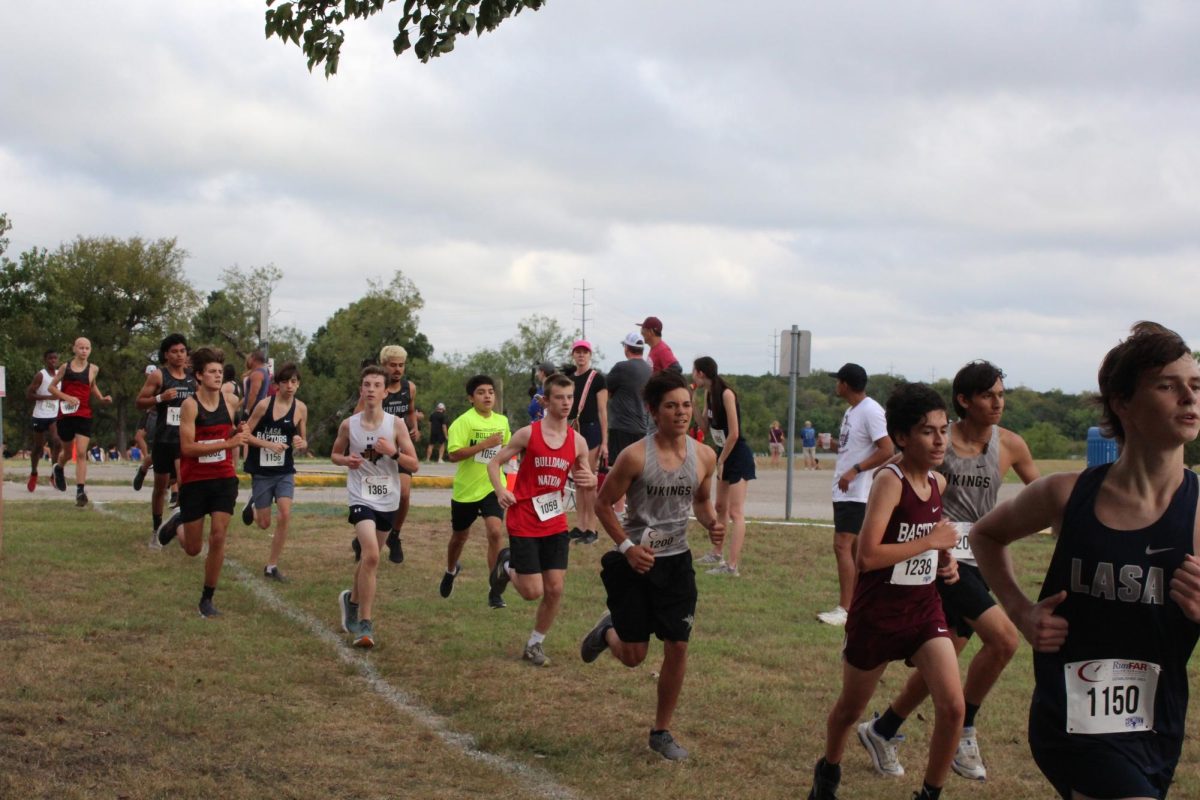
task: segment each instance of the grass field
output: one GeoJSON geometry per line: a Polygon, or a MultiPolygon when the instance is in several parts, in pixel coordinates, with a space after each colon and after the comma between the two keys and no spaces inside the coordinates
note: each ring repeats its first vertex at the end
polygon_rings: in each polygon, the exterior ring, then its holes
{"type": "MultiPolygon", "coordinates": [[[[267,585],[260,576],[268,535],[234,523],[227,565],[216,600],[224,616],[208,623],[195,614],[203,568],[174,545],[159,553],[146,549],[145,503],[63,510],[38,503],[9,503],[5,509],[4,552],[0,567],[0,798],[319,798],[388,797],[793,798],[804,794],[822,745],[825,715],[839,690],[841,630],[817,624],[812,615],[832,605],[836,586],[827,528],[752,526],[739,580],[699,575],[700,599],[689,669],[673,731],[693,755],[685,764],[665,764],[646,749],[660,648],[653,644],[647,664],[630,671],[608,657],[588,666],[578,661],[578,641],[604,608],[597,568],[602,546],[574,547],[563,612],[546,645],[552,666],[536,671],[518,660],[534,611],[509,590],[509,609],[489,612],[481,528],[469,544],[455,594],[445,601],[436,594],[448,527],[443,509],[415,509],[405,534],[406,564],[381,564],[376,649],[364,657],[340,644],[335,595],[348,585],[352,564],[344,507],[301,505],[281,567],[292,580],[284,586],[267,585]],[[459,734],[469,737],[478,751],[464,751],[459,734]]],[[[1028,648],[1023,648],[978,718],[991,779],[979,785],[951,776],[945,797],[1042,798],[1052,795],[1027,753],[1025,719],[1031,686],[1028,648]]],[[[913,718],[900,754],[910,774],[900,780],[877,778],[853,741],[844,762],[843,796],[850,798],[908,797],[919,781],[932,720],[913,718]]],[[[1016,549],[1031,592],[1050,553],[1051,540],[1040,536],[1016,549]]],[[[1188,741],[1173,797],[1200,797],[1196,742],[1188,741]]],[[[885,676],[876,707],[881,711],[907,671],[894,664],[885,676]]]]}

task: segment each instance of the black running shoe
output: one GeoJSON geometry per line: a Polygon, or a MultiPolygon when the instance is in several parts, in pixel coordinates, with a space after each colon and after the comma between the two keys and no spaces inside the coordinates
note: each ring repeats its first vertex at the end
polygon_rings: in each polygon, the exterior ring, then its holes
{"type": "Polygon", "coordinates": [[[581,540],[581,544],[592,544],[598,541],[599,536],[597,532],[593,530],[586,530],[581,540]]]}
{"type": "Polygon", "coordinates": [[[85,491],[81,489],[82,490],[77,490],[76,499],[76,503],[77,507],[84,507],[88,504],[89,500],[87,495],[85,491]]]}
{"type": "Polygon", "coordinates": [[[568,538],[570,543],[577,543],[583,540],[586,533],[577,527],[573,527],[568,533],[568,538]]]}
{"type": "Polygon", "coordinates": [[[510,577],[504,566],[510,557],[510,548],[504,548],[499,552],[494,566],[489,575],[490,595],[501,596],[510,581],[510,577]]]}
{"type": "Polygon", "coordinates": [[[351,545],[351,548],[354,553],[354,558],[355,562],[361,561],[361,545],[357,538],[353,538],[351,545]]]}
{"type": "Polygon", "coordinates": [[[455,579],[461,571],[461,564],[456,564],[455,569],[453,573],[447,572],[442,577],[439,589],[440,596],[447,599],[452,593],[455,579]]]}
{"type": "Polygon", "coordinates": [[[280,571],[277,567],[264,567],[263,576],[268,579],[280,583],[287,583],[288,579],[280,571]]]}
{"type": "Polygon", "coordinates": [[[54,464],[52,482],[57,490],[66,492],[66,485],[65,474],[62,465],[58,464],[54,464]]]}
{"type": "Polygon", "coordinates": [[[503,609],[507,607],[503,598],[500,594],[493,592],[489,592],[488,601],[489,608],[493,610],[503,609]]]}
{"type": "Polygon", "coordinates": [[[613,627],[611,613],[606,611],[593,628],[585,636],[581,643],[580,652],[582,660],[586,663],[592,663],[609,648],[606,639],[606,631],[613,627]]]}
{"type": "Polygon", "coordinates": [[[147,474],[147,469],[143,466],[139,466],[136,471],[133,479],[132,486],[135,491],[141,491],[143,487],[147,474]]]}
{"type": "Polygon", "coordinates": [[[252,524],[254,520],[254,515],[253,500],[252,497],[247,500],[246,504],[241,513],[241,518],[244,525],[248,526],[252,524]]]}
{"type": "Polygon", "coordinates": [[[176,512],[159,526],[157,533],[157,537],[159,544],[164,546],[176,537],[181,520],[181,514],[176,512]]]}
{"type": "Polygon", "coordinates": [[[199,612],[200,616],[206,619],[210,619],[221,615],[221,613],[214,605],[212,599],[208,598],[202,598],[199,603],[199,612]]]}
{"type": "Polygon", "coordinates": [[[837,766],[825,768],[834,774],[823,774],[822,766],[825,760],[821,758],[814,769],[813,785],[808,796],[808,800],[837,800],[837,792],[840,782],[840,770],[837,766]]]}
{"type": "Polygon", "coordinates": [[[178,490],[172,490],[170,494],[169,503],[170,507],[177,508],[179,504],[179,494],[178,490]]]}
{"type": "Polygon", "coordinates": [[[393,530],[388,536],[386,542],[389,552],[388,558],[390,562],[399,564],[404,562],[404,555],[401,540],[397,530],[393,530]]]}

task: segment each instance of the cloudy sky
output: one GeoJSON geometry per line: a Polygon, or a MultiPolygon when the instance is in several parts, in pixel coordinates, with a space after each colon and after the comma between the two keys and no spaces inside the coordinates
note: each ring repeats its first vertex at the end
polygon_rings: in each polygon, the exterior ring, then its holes
{"type": "Polygon", "coordinates": [[[794,324],[813,331],[813,366],[834,369],[847,360],[914,378],[948,377],[969,358],[988,357],[1009,371],[1010,383],[1072,391],[1092,387],[1101,355],[1139,318],[1163,321],[1200,347],[1197,280],[1200,245],[1200,7],[1186,2],[843,2],[675,0],[555,0],[428,64],[390,53],[397,10],[349,27],[337,77],[308,73],[300,50],[263,37],[263,4],[244,0],[64,0],[50,4],[0,0],[0,206],[13,223],[12,252],[89,235],[175,237],[190,254],[186,272],[201,291],[217,287],[223,267],[274,263],[286,272],[273,304],[277,320],[310,332],[378,279],[403,269],[426,299],[421,326],[441,354],[496,344],[514,333],[517,320],[538,312],[578,328],[582,281],[589,287],[586,330],[612,360],[633,322],[656,313],[680,360],[711,354],[725,372],[761,374],[771,368],[772,336],[794,324]]]}

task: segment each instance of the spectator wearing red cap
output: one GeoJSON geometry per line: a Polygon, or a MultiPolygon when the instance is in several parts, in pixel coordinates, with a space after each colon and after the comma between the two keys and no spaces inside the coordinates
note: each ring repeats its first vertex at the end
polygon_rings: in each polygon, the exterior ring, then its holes
{"type": "MultiPolygon", "coordinates": [[[[595,472],[602,458],[607,462],[608,434],[608,403],[609,395],[605,376],[591,365],[593,347],[586,339],[575,340],[572,346],[572,358],[576,366],[573,380],[575,385],[574,397],[568,419],[585,439],[589,454],[589,468],[595,472]]],[[[589,544],[598,540],[594,509],[597,488],[578,487],[576,499],[576,527],[569,532],[569,539],[589,544]]]]}
{"type": "Polygon", "coordinates": [[[640,324],[642,336],[646,344],[650,346],[649,357],[653,374],[667,370],[672,370],[682,374],[682,368],[680,363],[669,346],[662,340],[662,321],[654,316],[648,316],[640,324]]]}

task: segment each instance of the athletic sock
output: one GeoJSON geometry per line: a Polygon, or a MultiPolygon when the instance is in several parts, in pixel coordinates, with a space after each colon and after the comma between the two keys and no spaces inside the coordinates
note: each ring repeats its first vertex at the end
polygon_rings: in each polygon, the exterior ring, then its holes
{"type": "Polygon", "coordinates": [[[162,521],[162,515],[158,514],[152,514],[153,526],[156,532],[161,525],[162,521]]]}
{"type": "Polygon", "coordinates": [[[652,729],[650,732],[651,736],[665,733],[669,730],[667,729],[652,729]]]}
{"type": "Polygon", "coordinates": [[[921,800],[939,800],[942,789],[941,787],[933,787],[926,782],[923,782],[923,788],[920,796],[921,800]]]}
{"type": "Polygon", "coordinates": [[[527,647],[531,647],[535,645],[540,644],[544,641],[546,635],[535,630],[533,630],[527,643],[527,647]]]}
{"type": "Polygon", "coordinates": [[[277,569],[277,565],[275,564],[268,564],[265,568],[267,572],[273,572],[277,569]]]}
{"type": "Polygon", "coordinates": [[[215,591],[215,587],[206,585],[203,588],[202,596],[202,600],[210,600],[213,598],[215,591]]]}
{"type": "Polygon", "coordinates": [[[76,485],[77,493],[77,494],[81,494],[83,493],[85,489],[85,485],[81,483],[80,483],[76,485]]]}
{"type": "Polygon", "coordinates": [[[448,575],[455,576],[457,573],[457,569],[448,569],[450,570],[446,570],[446,574],[448,575]]]}
{"type": "Polygon", "coordinates": [[[966,703],[965,709],[964,728],[973,727],[975,723],[975,717],[981,706],[974,704],[966,703]]]}
{"type": "Polygon", "coordinates": [[[885,739],[893,739],[906,719],[897,715],[890,705],[881,717],[874,722],[874,729],[875,733],[885,739]]]}

